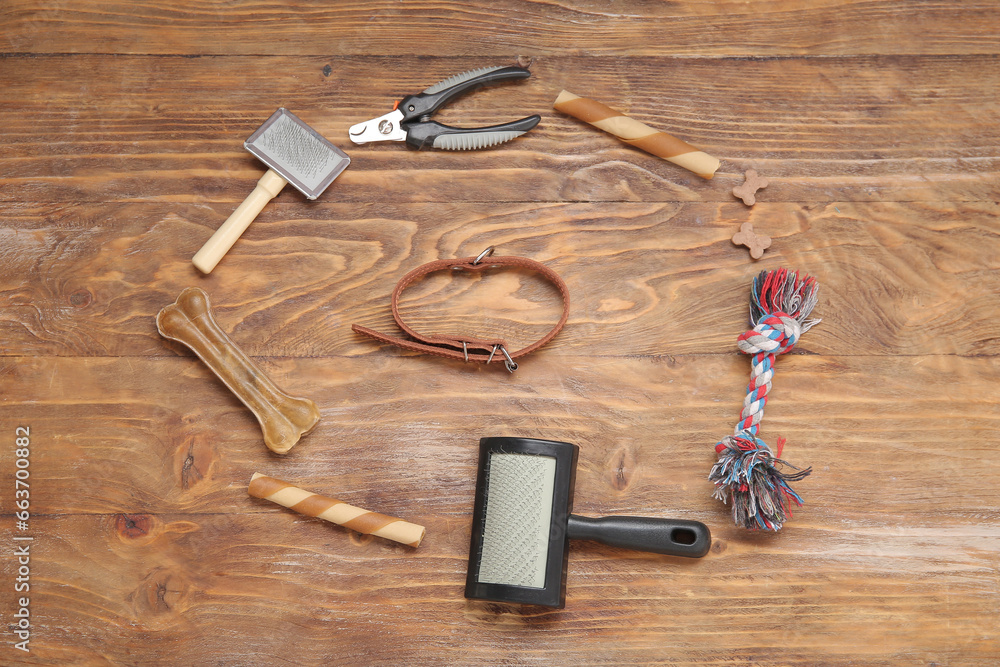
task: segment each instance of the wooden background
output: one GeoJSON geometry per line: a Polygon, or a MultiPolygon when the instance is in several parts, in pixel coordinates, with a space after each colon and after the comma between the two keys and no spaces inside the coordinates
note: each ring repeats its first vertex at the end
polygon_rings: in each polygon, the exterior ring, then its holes
{"type": "MultiPolygon", "coordinates": [[[[994,1],[649,2],[642,0],[437,2],[3,0],[0,13],[0,597],[0,663],[163,665],[419,664],[990,665],[1000,662],[1000,362],[1000,201],[1000,33],[994,1]],[[565,610],[491,604],[463,599],[478,438],[519,434],[580,444],[575,510],[583,514],[636,514],[701,520],[714,532],[712,553],[697,562],[574,542],[565,610]],[[430,260],[476,254],[488,246],[545,263],[566,279],[574,301],[568,325],[552,344],[524,360],[516,374],[383,348],[350,332],[353,322],[392,332],[388,295],[402,273],[430,260]],[[779,535],[735,529],[707,479],[716,443],[736,422],[750,365],[734,344],[745,325],[750,280],[758,270],[780,266],[807,271],[820,281],[819,325],[780,361],[761,436],[788,439],[784,457],[815,472],[796,487],[807,501],[779,535]],[[253,416],[186,349],[159,338],[153,316],[190,284],[209,291],[221,326],[284,388],[320,404],[322,423],[284,458],[268,454],[253,416]],[[287,106],[352,156],[352,165],[316,203],[286,187],[209,277],[198,274],[189,260],[263,173],[241,143],[278,106],[287,106]],[[441,121],[479,126],[539,112],[542,124],[510,145],[468,153],[412,151],[400,144],[351,145],[346,128],[388,111],[394,100],[469,68],[530,63],[531,79],[469,95],[438,115],[441,121]],[[293,514],[245,493],[255,470],[428,526],[416,551],[293,514]],[[550,109],[561,88],[598,99],[685,139],[724,161],[714,181],[704,181],[550,109]],[[32,535],[30,655],[13,649],[15,534],[32,535]],[[31,519],[28,533],[14,530],[14,429],[31,427],[31,519]],[[728,240],[748,220],[774,241],[760,263],[728,240]],[[748,166],[772,179],[751,210],[730,195],[748,166]]],[[[532,341],[559,310],[551,288],[528,274],[499,272],[480,280],[429,280],[411,293],[406,312],[419,325],[532,341]]]]}

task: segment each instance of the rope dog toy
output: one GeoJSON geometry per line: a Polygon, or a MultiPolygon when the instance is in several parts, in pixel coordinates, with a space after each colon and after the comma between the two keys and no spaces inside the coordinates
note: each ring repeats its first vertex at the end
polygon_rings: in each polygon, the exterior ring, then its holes
{"type": "Polygon", "coordinates": [[[738,336],[738,346],[743,353],[752,355],[752,371],[742,411],[734,435],[723,438],[715,447],[718,458],[708,477],[715,485],[714,497],[732,505],[732,514],[736,525],[751,529],[778,531],[791,513],[791,502],[801,507],[802,499],[787,483],[801,480],[811,473],[811,468],[800,469],[780,459],[785,440],[778,437],[775,455],[757,434],[771,385],[775,358],[793,348],[802,334],[821,320],[806,320],[817,302],[818,285],[813,277],[782,269],[763,271],[753,279],[750,307],[750,321],[754,328],[738,336]],[[777,469],[776,464],[792,468],[797,472],[787,473],[777,469]]]}

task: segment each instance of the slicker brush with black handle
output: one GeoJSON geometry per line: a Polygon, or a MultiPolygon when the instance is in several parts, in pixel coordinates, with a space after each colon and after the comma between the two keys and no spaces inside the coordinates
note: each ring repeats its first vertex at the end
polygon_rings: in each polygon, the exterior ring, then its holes
{"type": "Polygon", "coordinates": [[[707,554],[711,545],[710,531],[698,521],[666,518],[616,516],[592,518],[572,514],[574,481],[579,448],[571,443],[518,437],[481,438],[471,545],[465,595],[469,598],[564,607],[569,539],[592,540],[614,547],[688,558],[699,558],[707,554]]]}

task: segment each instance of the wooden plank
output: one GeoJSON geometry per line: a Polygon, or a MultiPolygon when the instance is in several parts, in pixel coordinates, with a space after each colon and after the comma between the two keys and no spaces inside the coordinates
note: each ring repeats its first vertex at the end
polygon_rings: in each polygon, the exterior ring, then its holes
{"type": "MultiPolygon", "coordinates": [[[[487,372],[414,372],[415,360],[262,360],[288,390],[311,394],[323,407],[322,424],[283,459],[265,450],[252,417],[202,367],[188,359],[18,358],[3,360],[4,391],[21,400],[0,406],[0,423],[31,425],[33,658],[44,661],[123,660],[122,646],[143,637],[141,655],[176,664],[195,654],[198,661],[387,664],[399,659],[398,643],[413,647],[407,657],[422,664],[487,663],[541,664],[557,653],[564,664],[667,662],[731,664],[735,654],[749,661],[804,665],[896,661],[989,661],[1000,656],[992,636],[998,605],[1000,463],[990,440],[1000,427],[1000,366],[993,360],[960,357],[884,358],[798,356],[779,374],[762,433],[788,436],[787,458],[814,466],[815,474],[797,485],[808,501],[778,538],[733,528],[705,477],[714,457],[712,441],[727,431],[737,408],[745,359],[711,354],[673,360],[595,360],[541,356],[511,378],[487,372]],[[581,444],[575,510],[585,515],[634,514],[697,519],[710,524],[715,542],[709,557],[689,561],[574,542],[565,611],[465,601],[462,594],[468,549],[477,437],[498,432],[562,439],[581,444]],[[257,469],[422,523],[429,535],[416,551],[309,519],[246,495],[246,480],[257,469]],[[247,631],[266,622],[268,632],[247,631]]],[[[13,608],[13,590],[2,588],[0,605],[13,608]]],[[[4,470],[10,470],[10,449],[2,449],[4,470]]]]}
{"type": "Polygon", "coordinates": [[[727,665],[739,662],[814,665],[920,662],[989,664],[1000,656],[992,638],[997,608],[996,537],[947,526],[792,531],[775,550],[758,534],[694,561],[614,550],[591,543],[573,543],[569,564],[566,609],[556,611],[463,600],[467,528],[449,523],[447,542],[429,540],[416,551],[374,539],[358,540],[337,528],[282,515],[163,515],[130,518],[111,515],[65,516],[39,520],[32,561],[40,581],[32,600],[36,623],[31,658],[42,663],[126,662],[140,655],[158,664],[399,664],[401,653],[413,664],[674,664],[727,665]]]}
{"type": "MultiPolygon", "coordinates": [[[[465,97],[437,116],[443,123],[486,125],[538,112],[542,125],[509,144],[481,152],[412,151],[399,144],[351,145],[348,127],[388,111],[393,101],[452,74],[507,59],[426,58],[418,69],[378,58],[302,57],[195,58],[74,56],[7,57],[0,81],[7,93],[0,107],[8,150],[0,177],[0,201],[114,201],[239,202],[261,174],[260,164],[242,149],[242,141],[279,106],[290,107],[355,159],[323,199],[343,202],[564,201],[736,201],[730,192],[751,165],[772,181],[761,201],[993,201],[1000,167],[1000,72],[992,56],[746,60],[630,58],[627,74],[616,61],[576,57],[536,57],[531,80],[465,97]],[[595,98],[684,139],[724,161],[717,177],[709,182],[550,109],[562,87],[595,98]]],[[[302,201],[290,187],[278,200],[302,201]]]]}
{"type": "MultiPolygon", "coordinates": [[[[182,358],[5,357],[1,370],[7,392],[19,400],[0,405],[1,424],[31,427],[34,513],[272,513],[276,508],[247,498],[246,485],[254,471],[286,479],[352,503],[419,522],[467,517],[471,505],[478,438],[503,433],[568,441],[580,444],[577,509],[583,513],[680,511],[730,534],[726,509],[712,497],[707,475],[715,458],[713,447],[738,421],[748,369],[748,360],[735,353],[655,359],[614,359],[542,354],[525,361],[515,374],[423,358],[260,359],[275,382],[289,393],[309,397],[321,407],[322,422],[285,457],[271,454],[263,445],[260,428],[251,413],[197,360],[182,358]]],[[[1000,416],[1000,363],[994,358],[944,356],[856,357],[849,355],[796,355],[779,362],[761,433],[769,441],[787,437],[784,457],[798,466],[812,465],[816,473],[798,485],[808,503],[793,522],[804,529],[948,525],[989,532],[1000,527],[996,506],[1000,464],[991,454],[1000,416]]]]}
{"type": "MultiPolygon", "coordinates": [[[[1,664],[860,665],[1000,663],[996,621],[1000,613],[1000,356],[1000,245],[1000,68],[995,3],[982,0],[703,2],[328,2],[127,3],[6,0],[0,13],[0,476],[0,614],[18,610],[15,548],[31,540],[32,655],[0,645],[1,664]],[[706,522],[715,538],[708,557],[691,561],[574,542],[564,611],[464,600],[478,438],[501,434],[566,440],[581,445],[575,508],[580,514],[673,516],[706,522]],[[434,258],[475,255],[488,246],[545,262],[568,281],[573,301],[568,327],[546,348],[525,358],[516,374],[404,352],[352,334],[352,321],[393,332],[387,296],[404,272],[434,258]],[[760,435],[770,444],[787,437],[783,457],[814,472],[795,486],[807,501],[778,536],[738,530],[707,480],[717,439],[732,431],[750,368],[733,341],[745,325],[749,283],[758,270],[779,265],[811,272],[820,282],[819,325],[780,361],[760,435]],[[210,291],[219,321],[283,388],[318,402],[323,420],[286,458],[268,452],[254,416],[189,352],[156,334],[153,315],[193,283],[210,291]],[[263,173],[241,143],[277,106],[289,107],[350,153],[354,163],[318,203],[288,190],[266,209],[210,277],[198,274],[189,259],[263,173]],[[346,128],[389,110],[393,101],[463,70],[518,62],[532,67],[531,79],[464,97],[437,116],[446,124],[485,125],[538,112],[540,127],[510,144],[475,152],[411,151],[400,145],[353,146],[346,128]],[[257,470],[428,526],[427,539],[415,550],[297,515],[245,493],[250,474],[257,470]],[[562,87],[602,101],[723,159],[719,176],[707,182],[550,109],[562,87]],[[15,427],[31,426],[29,530],[18,530],[14,515],[15,427]],[[760,263],[728,240],[745,220],[775,240],[760,263]],[[752,209],[730,195],[748,166],[772,180],[752,209]]],[[[553,288],[530,274],[505,270],[477,280],[439,274],[408,291],[403,313],[415,326],[529,342],[545,332],[560,310],[553,288]]]]}
{"type": "MultiPolygon", "coordinates": [[[[827,320],[802,338],[800,350],[828,354],[893,355],[938,354],[997,355],[1000,256],[994,251],[1000,226],[997,203],[814,204],[758,204],[749,211],[741,204],[463,204],[357,205],[318,203],[272,203],[210,276],[200,275],[189,260],[230,212],[232,206],[161,203],[1,206],[0,257],[7,269],[0,277],[0,354],[166,356],[190,353],[158,336],[153,317],[188,285],[200,285],[211,295],[219,323],[249,354],[280,357],[365,356],[375,359],[406,354],[353,334],[349,325],[357,323],[390,333],[398,331],[390,316],[389,297],[397,281],[410,269],[443,257],[468,257],[493,244],[499,254],[528,256],[547,265],[568,282],[572,303],[568,325],[545,352],[610,358],[731,352],[746,320],[751,279],[761,269],[782,266],[813,273],[822,285],[816,315],[827,320]],[[762,261],[754,262],[729,239],[746,219],[775,240],[762,261]]],[[[403,314],[420,331],[507,338],[516,350],[542,337],[558,319],[562,302],[547,281],[530,273],[501,271],[469,280],[438,273],[403,294],[403,314]]]]}
{"type": "Polygon", "coordinates": [[[298,0],[293,3],[236,2],[207,4],[186,0],[137,4],[118,0],[83,5],[57,0],[7,0],[0,10],[0,49],[7,52],[54,53],[99,53],[336,55],[427,56],[506,56],[513,53],[545,55],[572,53],[591,56],[679,55],[740,56],[997,53],[1000,42],[995,23],[995,5],[987,0],[957,0],[945,3],[900,1],[776,0],[763,7],[731,0],[710,3],[646,2],[642,0],[555,2],[519,0],[492,6],[470,0],[440,0],[429,3],[401,3],[388,0],[331,3],[320,0],[298,0]]]}

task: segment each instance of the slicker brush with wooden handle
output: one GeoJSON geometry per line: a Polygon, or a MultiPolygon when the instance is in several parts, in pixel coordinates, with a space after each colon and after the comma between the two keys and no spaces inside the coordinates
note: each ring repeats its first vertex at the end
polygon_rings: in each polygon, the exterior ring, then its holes
{"type": "Polygon", "coordinates": [[[280,107],[244,144],[245,148],[256,156],[269,167],[252,192],[193,257],[193,264],[204,273],[210,273],[267,204],[289,183],[311,199],[316,199],[351,162],[347,155],[286,109],[280,107]]]}

